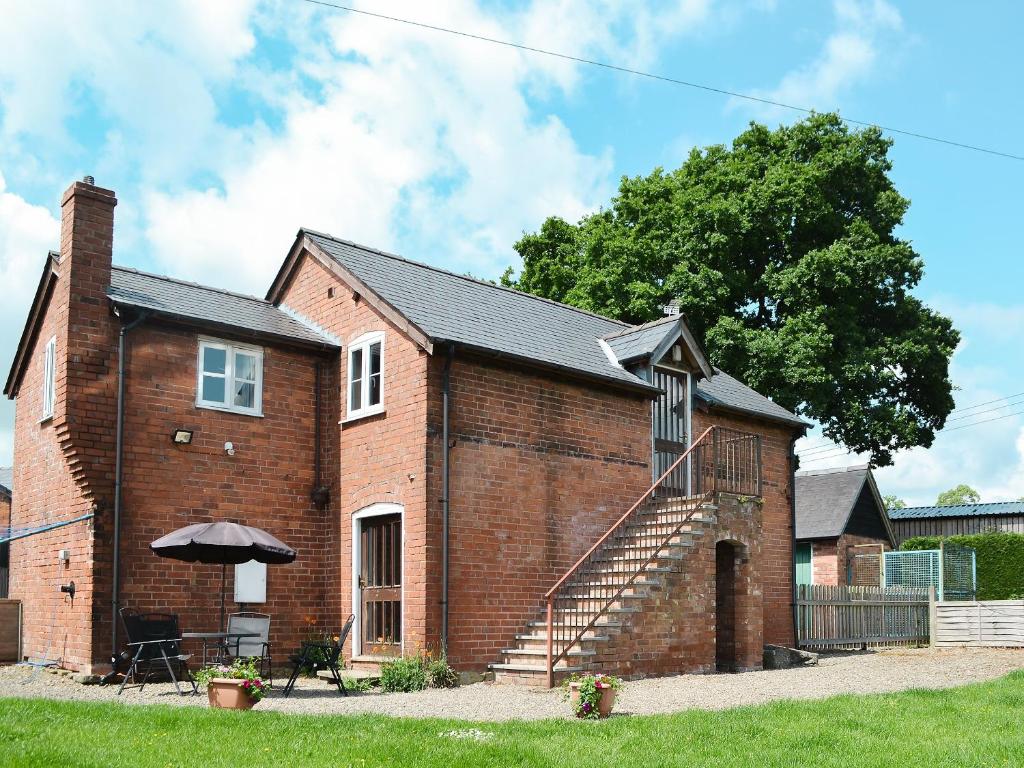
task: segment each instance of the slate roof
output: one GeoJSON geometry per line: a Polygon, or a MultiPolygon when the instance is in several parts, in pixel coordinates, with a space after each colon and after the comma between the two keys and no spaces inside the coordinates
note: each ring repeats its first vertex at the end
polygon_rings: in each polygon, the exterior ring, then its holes
{"type": "Polygon", "coordinates": [[[843,534],[853,508],[859,497],[870,471],[867,464],[838,469],[804,471],[796,473],[795,484],[796,510],[796,539],[834,538],[843,534]]]}
{"type": "Polygon", "coordinates": [[[679,321],[679,316],[662,318],[639,326],[622,329],[611,335],[605,337],[605,341],[615,354],[620,363],[625,364],[650,356],[672,328],[673,324],[679,321]]]}
{"type": "Polygon", "coordinates": [[[339,345],[325,333],[320,332],[265,300],[167,277],[150,274],[114,265],[108,295],[116,304],[152,310],[166,316],[213,324],[302,343],[334,347],[339,345]]]}
{"type": "Polygon", "coordinates": [[[712,378],[699,380],[695,387],[697,397],[712,405],[716,405],[768,419],[785,422],[794,426],[805,427],[811,425],[791,412],[762,395],[720,369],[714,368],[715,374],[712,378]]]}
{"type": "Polygon", "coordinates": [[[902,509],[891,509],[887,512],[892,520],[913,519],[956,518],[963,517],[996,516],[1024,515],[1024,501],[1013,501],[1011,502],[1000,502],[939,506],[930,506],[910,507],[902,509]]]}
{"type": "Polygon", "coordinates": [[[626,324],[559,303],[450,272],[320,233],[303,230],[323,251],[365,284],[435,341],[449,342],[570,370],[636,388],[650,389],[649,385],[611,361],[598,342],[603,337],[630,327],[626,324]]]}
{"type": "Polygon", "coordinates": [[[0,467],[0,494],[11,495],[13,490],[13,467],[0,467]]]}

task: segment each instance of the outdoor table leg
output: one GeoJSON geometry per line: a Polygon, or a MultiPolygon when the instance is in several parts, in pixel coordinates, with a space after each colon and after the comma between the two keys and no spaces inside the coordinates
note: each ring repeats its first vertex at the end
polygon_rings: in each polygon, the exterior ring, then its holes
{"type": "Polygon", "coordinates": [[[126,672],[118,691],[117,695],[121,694],[129,676],[130,675],[134,677],[134,673],[137,665],[138,660],[144,647],[141,644],[133,657],[128,670],[126,672]]]}

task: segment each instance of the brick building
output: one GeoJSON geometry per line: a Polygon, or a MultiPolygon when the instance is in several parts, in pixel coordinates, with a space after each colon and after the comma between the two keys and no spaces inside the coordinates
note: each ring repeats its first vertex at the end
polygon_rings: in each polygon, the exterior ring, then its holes
{"type": "MultiPolygon", "coordinates": [[[[311,630],[336,630],[352,612],[357,619],[345,657],[356,665],[443,644],[457,669],[495,669],[504,680],[542,682],[547,669],[545,595],[621,518],[622,523],[564,583],[556,598],[574,602],[590,620],[557,665],[557,672],[598,664],[631,675],[758,667],[762,642],[793,644],[793,443],[806,426],[795,416],[710,365],[680,316],[636,327],[307,230],[300,230],[264,300],[112,265],[115,195],[87,181],[71,185],[62,199],[61,252],[49,254],[4,393],[16,399],[14,526],[40,528],[76,521],[12,543],[11,594],[24,602],[26,654],[39,656],[48,645],[68,668],[101,670],[122,643],[113,620],[118,607],[175,612],[186,630],[214,629],[218,621],[221,569],[160,559],[149,553],[148,542],[188,523],[228,519],[264,528],[299,551],[295,563],[267,568],[265,600],[244,606],[272,614],[275,655],[282,658],[311,630]],[[71,602],[56,587],[72,578],[79,589],[71,602]],[[624,583],[605,601],[599,585],[624,583]]],[[[229,568],[227,595],[233,595],[235,573],[229,568]]]]}
{"type": "Polygon", "coordinates": [[[880,554],[895,547],[893,528],[871,471],[867,465],[835,469],[800,471],[796,475],[796,581],[801,584],[878,586],[880,582],[880,554]]]}

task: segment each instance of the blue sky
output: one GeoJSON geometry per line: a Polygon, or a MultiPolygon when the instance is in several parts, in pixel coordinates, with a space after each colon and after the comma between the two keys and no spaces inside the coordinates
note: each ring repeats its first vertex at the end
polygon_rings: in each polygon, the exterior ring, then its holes
{"type": "MultiPolygon", "coordinates": [[[[58,244],[58,196],[70,181],[87,173],[118,192],[115,262],[262,295],[298,227],[313,227],[458,270],[492,278],[518,260],[511,243],[553,213],[572,219],[607,202],[620,177],[677,165],[693,145],[728,142],[753,119],[775,124],[799,118],[791,112],[314,6],[302,2],[20,3],[0,0],[0,279],[6,300],[0,310],[0,360],[10,361],[46,250],[58,244]]],[[[357,7],[624,65],[942,137],[1022,154],[1019,39],[1024,7],[1012,2],[987,2],[982,12],[959,3],[769,0],[454,2],[423,3],[368,0],[357,7]]],[[[961,408],[1024,391],[1024,308],[1020,235],[1023,163],[896,136],[893,179],[912,204],[903,231],[925,259],[926,275],[917,295],[953,317],[965,338],[952,363],[961,408]]],[[[932,449],[905,452],[878,475],[882,489],[917,503],[931,503],[938,491],[962,481],[976,486],[987,501],[1024,497],[1024,417],[1016,416],[942,434],[932,449]]],[[[1024,400],[957,412],[953,427],[1024,410],[1024,400]]],[[[822,440],[810,436],[804,466],[819,468],[857,462],[859,458],[816,449],[822,440]]],[[[11,462],[13,406],[0,403],[0,465],[11,462]]]]}

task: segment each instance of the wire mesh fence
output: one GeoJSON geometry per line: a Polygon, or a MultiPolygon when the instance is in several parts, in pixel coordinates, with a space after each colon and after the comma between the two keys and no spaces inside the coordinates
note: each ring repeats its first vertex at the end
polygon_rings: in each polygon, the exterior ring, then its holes
{"type": "Polygon", "coordinates": [[[974,549],[943,542],[940,549],[885,552],[882,573],[882,586],[895,586],[926,589],[934,586],[939,600],[973,600],[976,593],[976,558],[974,549]]]}

